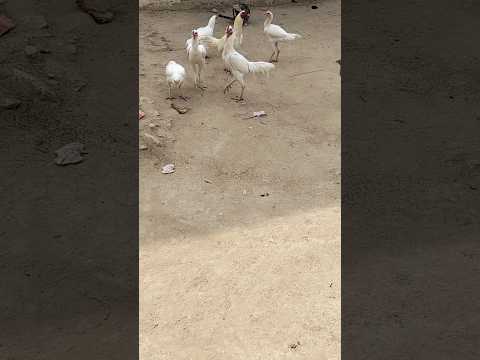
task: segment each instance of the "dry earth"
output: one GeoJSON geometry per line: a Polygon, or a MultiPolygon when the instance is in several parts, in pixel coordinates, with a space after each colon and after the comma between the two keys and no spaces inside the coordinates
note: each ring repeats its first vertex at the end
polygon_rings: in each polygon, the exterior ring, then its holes
{"type": "MultiPolygon", "coordinates": [[[[184,116],[170,108],[164,76],[164,65],[171,59],[186,65],[184,42],[193,27],[203,26],[211,14],[205,11],[165,12],[140,12],[140,103],[147,116],[140,123],[140,143],[149,147],[140,153],[140,348],[142,360],[175,359],[263,359],[340,359],[340,79],[337,61],[340,57],[340,1],[325,1],[316,11],[305,5],[283,6],[272,9],[276,16],[274,22],[303,35],[304,39],[281,46],[280,62],[271,78],[251,78],[247,79],[246,102],[237,104],[222,92],[227,79],[220,58],[210,58],[203,78],[208,87],[203,95],[193,88],[191,78],[186,85],[185,94],[191,97],[188,103],[176,99],[177,104],[192,107],[184,116]],[[168,175],[161,174],[161,166],[171,162],[176,165],[176,173],[168,175]],[[269,114],[260,120],[242,118],[262,109],[269,114]]],[[[271,51],[263,32],[262,9],[254,9],[250,26],[245,28],[243,52],[250,60],[267,60],[271,51]]],[[[215,35],[220,36],[227,22],[219,18],[215,35]]],[[[238,94],[239,88],[234,86],[233,95],[238,94]]]]}

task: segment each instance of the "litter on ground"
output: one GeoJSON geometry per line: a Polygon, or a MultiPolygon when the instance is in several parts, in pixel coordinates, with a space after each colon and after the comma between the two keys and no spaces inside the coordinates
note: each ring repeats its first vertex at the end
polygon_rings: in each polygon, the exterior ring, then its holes
{"type": "Polygon", "coordinates": [[[267,116],[267,113],[264,111],[259,111],[257,112],[253,112],[253,115],[251,116],[246,117],[243,119],[249,119],[261,117],[267,116]]]}
{"type": "Polygon", "coordinates": [[[175,172],[175,165],[173,164],[168,164],[162,167],[162,173],[165,174],[170,174],[175,172]]]}

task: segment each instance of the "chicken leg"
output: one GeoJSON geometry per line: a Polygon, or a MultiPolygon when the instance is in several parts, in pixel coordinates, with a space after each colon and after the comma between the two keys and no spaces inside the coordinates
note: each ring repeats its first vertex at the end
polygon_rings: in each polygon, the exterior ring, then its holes
{"type": "Polygon", "coordinates": [[[239,97],[235,97],[231,99],[235,100],[233,101],[240,102],[244,100],[243,96],[245,88],[246,87],[242,85],[242,88],[241,93],[239,97]]]}
{"type": "Polygon", "coordinates": [[[188,101],[190,98],[186,96],[184,96],[182,88],[182,84],[180,84],[179,87],[180,94],[179,97],[180,98],[185,101],[188,101]]]}
{"type": "Polygon", "coordinates": [[[176,98],[174,97],[172,97],[172,89],[170,84],[169,86],[169,96],[165,99],[168,100],[172,100],[176,98]]]}
{"type": "Polygon", "coordinates": [[[276,53],[276,48],[273,42],[272,44],[273,52],[270,57],[269,62],[273,62],[274,57],[276,53]]]}
{"type": "Polygon", "coordinates": [[[235,101],[239,102],[244,100],[243,96],[245,88],[245,84],[236,79],[235,79],[225,86],[224,93],[225,94],[230,91],[232,87],[235,82],[239,82],[242,88],[241,93],[239,97],[232,97],[231,99],[235,100],[235,101]]]}
{"type": "Polygon", "coordinates": [[[198,66],[198,70],[196,74],[197,77],[196,82],[196,87],[203,91],[206,90],[207,86],[201,84],[201,72],[203,68],[203,66],[197,65],[198,66]]]}
{"type": "Polygon", "coordinates": [[[274,50],[270,58],[269,62],[274,63],[274,62],[278,62],[278,59],[280,51],[278,46],[278,42],[276,42],[272,44],[273,50],[274,50]],[[276,55],[276,57],[274,56],[276,55]],[[275,57],[275,60],[274,58],[275,57]]]}
{"type": "Polygon", "coordinates": [[[235,79],[233,80],[228,84],[226,86],[224,90],[224,94],[225,94],[230,91],[234,83],[238,81],[238,80],[235,79]]]}

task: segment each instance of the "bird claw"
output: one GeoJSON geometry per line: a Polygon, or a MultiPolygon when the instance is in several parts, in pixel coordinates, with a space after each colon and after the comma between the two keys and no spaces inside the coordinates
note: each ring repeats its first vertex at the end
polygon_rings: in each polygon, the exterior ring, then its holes
{"type": "Polygon", "coordinates": [[[170,97],[164,98],[167,100],[173,100],[177,98],[172,96],[170,97]]]}
{"type": "Polygon", "coordinates": [[[191,98],[189,97],[183,96],[179,96],[179,98],[185,101],[187,101],[191,98]]]}
{"type": "Polygon", "coordinates": [[[242,97],[232,97],[231,99],[237,102],[241,102],[245,99],[242,97]]]}

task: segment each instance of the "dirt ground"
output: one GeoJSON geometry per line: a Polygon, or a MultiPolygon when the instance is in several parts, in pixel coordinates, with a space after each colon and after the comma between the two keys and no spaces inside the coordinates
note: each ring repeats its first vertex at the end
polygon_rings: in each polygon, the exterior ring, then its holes
{"type": "MultiPolygon", "coordinates": [[[[140,349],[142,360],[181,359],[340,359],[340,79],[337,61],[340,57],[340,0],[322,2],[315,11],[306,5],[274,7],[275,23],[304,36],[301,40],[281,45],[280,61],[270,78],[248,78],[244,104],[230,99],[241,90],[235,86],[231,95],[222,94],[227,78],[220,58],[210,58],[203,78],[208,88],[203,94],[194,89],[190,77],[184,90],[190,101],[175,100],[179,105],[192,107],[184,116],[170,108],[164,76],[165,64],[172,59],[186,66],[184,43],[193,27],[203,26],[211,14],[205,11],[171,12],[142,12],[140,16],[140,105],[146,116],[140,123],[140,146],[145,149],[140,152],[140,349]],[[244,120],[245,116],[260,110],[267,111],[267,118],[244,120]],[[168,175],[161,174],[161,167],[168,163],[176,164],[176,172],[168,175]]],[[[254,9],[250,26],[245,27],[243,53],[251,60],[267,60],[271,51],[263,32],[263,9],[254,9]]],[[[220,37],[226,22],[219,18],[215,32],[220,37]]]]}

